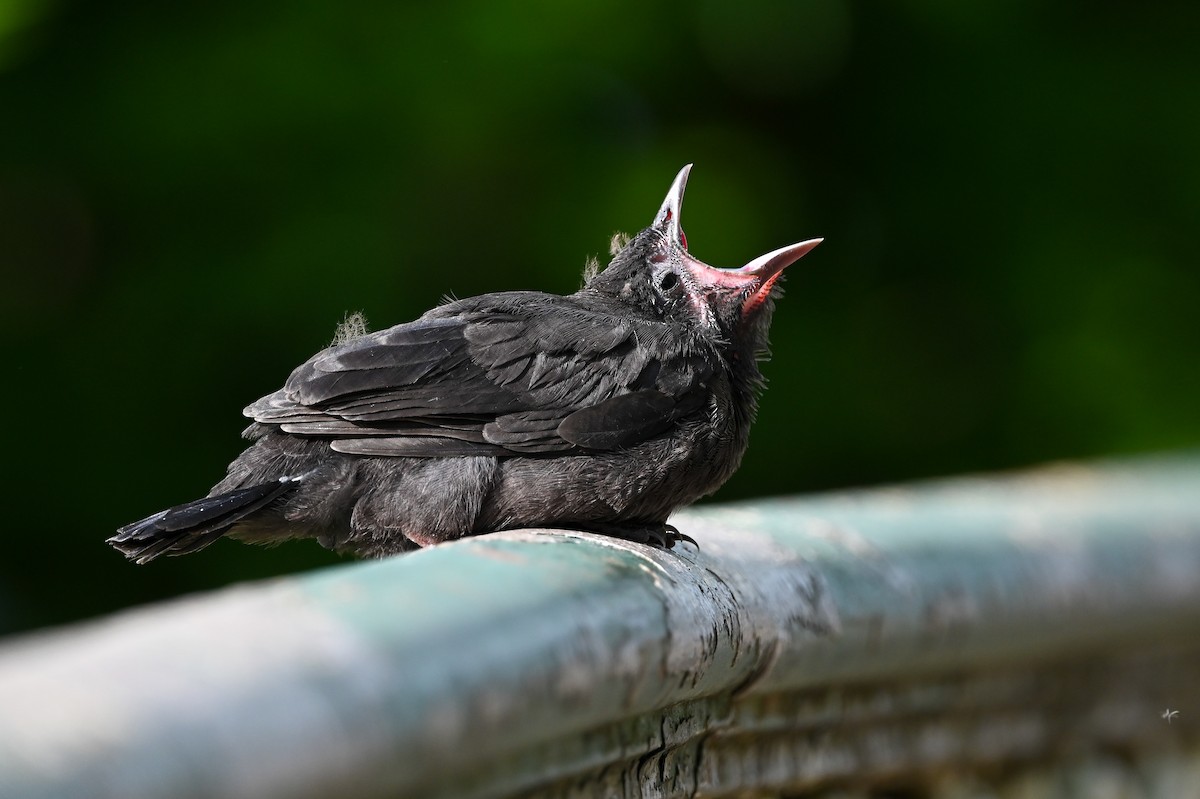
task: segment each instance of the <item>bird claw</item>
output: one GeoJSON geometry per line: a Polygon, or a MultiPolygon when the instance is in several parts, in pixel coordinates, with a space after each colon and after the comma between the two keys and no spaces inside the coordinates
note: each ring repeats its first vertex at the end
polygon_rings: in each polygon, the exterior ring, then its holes
{"type": "Polygon", "coordinates": [[[699,551],[699,544],[691,537],[681,532],[673,525],[664,523],[660,526],[651,525],[633,528],[623,534],[617,533],[620,537],[665,550],[672,550],[677,542],[688,542],[699,551]]]}
{"type": "Polygon", "coordinates": [[[700,546],[694,539],[678,530],[674,525],[668,524],[664,524],[661,531],[655,531],[658,535],[657,545],[665,549],[672,549],[676,543],[683,542],[689,543],[699,552],[700,546]]]}
{"type": "Polygon", "coordinates": [[[602,534],[607,536],[644,544],[657,548],[667,550],[673,549],[676,543],[687,542],[699,551],[700,546],[693,538],[681,532],[673,525],[664,523],[660,525],[634,525],[600,524],[573,526],[569,528],[602,534]]]}

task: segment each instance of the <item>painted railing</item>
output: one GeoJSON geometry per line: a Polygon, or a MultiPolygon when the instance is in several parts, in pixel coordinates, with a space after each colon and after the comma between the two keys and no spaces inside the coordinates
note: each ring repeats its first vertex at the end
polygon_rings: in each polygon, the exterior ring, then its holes
{"type": "Polygon", "coordinates": [[[16,641],[0,646],[0,797],[496,797],[872,795],[1079,795],[1131,784],[1145,796],[1195,796],[1200,782],[1200,457],[1179,456],[1112,464],[1051,466],[1029,472],[692,510],[674,521],[702,545],[663,552],[587,534],[531,530],[486,536],[399,557],[216,592],[16,641]]]}

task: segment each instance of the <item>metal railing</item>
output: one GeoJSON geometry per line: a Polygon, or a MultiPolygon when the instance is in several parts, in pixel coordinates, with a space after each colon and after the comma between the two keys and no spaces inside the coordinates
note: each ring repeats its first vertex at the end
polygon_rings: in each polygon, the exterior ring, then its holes
{"type": "Polygon", "coordinates": [[[0,797],[398,797],[770,796],[899,788],[920,796],[970,785],[1043,779],[1049,796],[1096,779],[1124,780],[1158,796],[1200,774],[1200,458],[1182,456],[1113,464],[1053,466],[1029,472],[692,510],[674,521],[703,546],[664,552],[588,534],[532,530],[490,535],[390,559],[225,590],[16,641],[0,647],[0,797]]]}

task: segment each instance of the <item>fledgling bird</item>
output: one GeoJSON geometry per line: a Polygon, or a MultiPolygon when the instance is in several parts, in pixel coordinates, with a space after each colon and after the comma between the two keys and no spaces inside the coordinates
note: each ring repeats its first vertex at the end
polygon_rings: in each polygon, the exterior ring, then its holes
{"type": "Polygon", "coordinates": [[[652,225],[625,243],[605,269],[569,297],[529,291],[502,292],[448,302],[405,324],[335,343],[294,370],[282,389],[247,406],[249,445],[207,497],[171,508],[124,527],[107,542],[138,563],[198,551],[223,536],[260,544],[309,537],[338,552],[376,558],[469,535],[523,527],[552,527],[587,530],[665,547],[688,538],[666,523],[670,513],[720,488],[742,461],[763,381],[757,362],[765,354],[774,298],[782,271],[821,242],[818,238],[772,251],[735,270],[710,267],[690,255],[679,219],[689,164],[678,174],[652,225]]]}

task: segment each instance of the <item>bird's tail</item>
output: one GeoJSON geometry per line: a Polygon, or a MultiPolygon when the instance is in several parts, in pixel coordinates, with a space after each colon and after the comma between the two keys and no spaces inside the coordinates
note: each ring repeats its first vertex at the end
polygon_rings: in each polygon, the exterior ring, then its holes
{"type": "Polygon", "coordinates": [[[148,563],[161,555],[179,555],[194,552],[204,548],[225,534],[234,525],[297,487],[298,481],[285,478],[280,480],[238,489],[175,506],[120,528],[115,536],[107,539],[108,543],[138,564],[148,563]]]}

